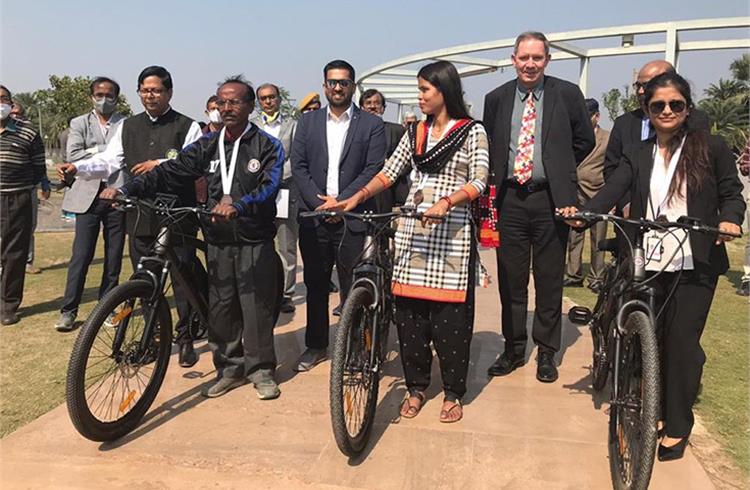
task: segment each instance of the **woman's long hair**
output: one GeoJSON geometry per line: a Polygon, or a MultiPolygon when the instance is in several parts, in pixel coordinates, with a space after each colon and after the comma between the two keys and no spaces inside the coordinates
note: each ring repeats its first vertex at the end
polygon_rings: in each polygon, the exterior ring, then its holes
{"type": "Polygon", "coordinates": [[[464,102],[462,85],[460,77],[454,65],[447,61],[436,61],[422,67],[416,76],[428,82],[441,92],[444,98],[446,109],[450,118],[455,119],[471,119],[469,112],[464,102]]]}
{"type": "MultiPolygon", "coordinates": [[[[675,177],[670,184],[668,191],[668,203],[676,196],[685,197],[682,193],[683,183],[690,192],[699,192],[707,182],[713,181],[714,177],[710,166],[708,152],[708,132],[704,129],[692,127],[690,112],[682,126],[676,131],[668,145],[668,156],[672,156],[679,146],[682,138],[686,136],[679,161],[676,166],[675,177]]],[[[686,101],[686,110],[691,111],[694,107],[689,83],[682,77],[674,72],[661,74],[649,81],[645,88],[645,105],[648,106],[657,88],[672,87],[679,91],[686,101]]]]}

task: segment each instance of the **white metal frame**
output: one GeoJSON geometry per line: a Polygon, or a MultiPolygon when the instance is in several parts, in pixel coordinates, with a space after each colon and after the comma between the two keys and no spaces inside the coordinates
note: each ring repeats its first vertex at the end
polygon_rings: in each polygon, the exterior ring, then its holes
{"type": "MultiPolygon", "coordinates": [[[[717,31],[725,29],[750,28],[750,17],[731,17],[609,27],[547,34],[551,46],[552,61],[576,59],[580,60],[579,75],[579,85],[583,93],[587,93],[590,60],[593,58],[654,53],[663,53],[665,59],[679,68],[679,53],[691,51],[750,48],[750,36],[734,39],[724,39],[680,42],[680,33],[688,31],[717,31]],[[571,42],[592,39],[613,39],[620,44],[611,47],[597,48],[584,48],[571,42]],[[664,35],[664,41],[640,45],[636,43],[638,35],[664,35]]],[[[403,57],[376,66],[365,72],[358,81],[358,91],[374,88],[383,93],[387,101],[398,104],[398,120],[402,120],[402,105],[417,105],[416,69],[412,66],[426,61],[445,60],[455,63],[462,78],[494,72],[512,65],[509,54],[507,58],[475,57],[475,53],[512,48],[516,38],[509,38],[500,40],[456,46],[403,57]]]]}

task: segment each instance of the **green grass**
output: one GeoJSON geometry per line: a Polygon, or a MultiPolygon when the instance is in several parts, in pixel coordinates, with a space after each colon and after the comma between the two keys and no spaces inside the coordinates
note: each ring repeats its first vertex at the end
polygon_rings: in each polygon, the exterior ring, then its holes
{"type": "MultiPolygon", "coordinates": [[[[709,431],[735,463],[746,475],[750,474],[750,399],[748,385],[748,375],[750,371],[750,345],[748,332],[750,307],[747,298],[735,294],[739,285],[744,257],[744,241],[728,243],[731,268],[726,275],[720,278],[701,342],[707,358],[702,381],[702,391],[695,409],[707,426],[709,431]]],[[[564,295],[579,304],[593,308],[597,297],[586,288],[565,288],[564,295]]],[[[588,257],[588,250],[584,250],[584,257],[588,257]]]]}

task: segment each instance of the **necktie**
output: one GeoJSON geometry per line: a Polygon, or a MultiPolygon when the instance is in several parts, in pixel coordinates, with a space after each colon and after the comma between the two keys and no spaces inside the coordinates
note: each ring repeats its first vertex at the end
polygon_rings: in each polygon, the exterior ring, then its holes
{"type": "Polygon", "coordinates": [[[522,117],[522,123],[517,143],[513,174],[518,183],[522,185],[529,181],[532,175],[533,163],[535,124],[536,122],[536,111],[533,93],[529,92],[527,96],[522,117]]]}

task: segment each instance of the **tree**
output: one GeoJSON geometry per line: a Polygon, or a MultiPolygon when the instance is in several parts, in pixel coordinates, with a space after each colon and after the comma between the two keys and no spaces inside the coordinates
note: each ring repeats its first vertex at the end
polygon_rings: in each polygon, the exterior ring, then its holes
{"type": "Polygon", "coordinates": [[[617,88],[610,89],[609,91],[602,94],[602,102],[606,109],[607,109],[610,120],[614,121],[620,114],[632,111],[638,108],[639,104],[637,96],[635,92],[631,93],[629,85],[623,85],[624,94],[617,88]]]}
{"type": "Polygon", "coordinates": [[[734,79],[740,81],[745,82],[745,84],[750,83],[750,54],[744,54],[739,58],[735,59],[730,65],[730,70],[734,79]]]}
{"type": "Polygon", "coordinates": [[[730,65],[731,79],[727,80],[720,78],[717,83],[711,84],[703,92],[708,97],[698,102],[698,107],[706,113],[711,123],[711,132],[724,138],[727,143],[738,156],[747,144],[750,116],[750,83],[749,79],[750,63],[750,56],[746,54],[734,60],[730,65]]]}

